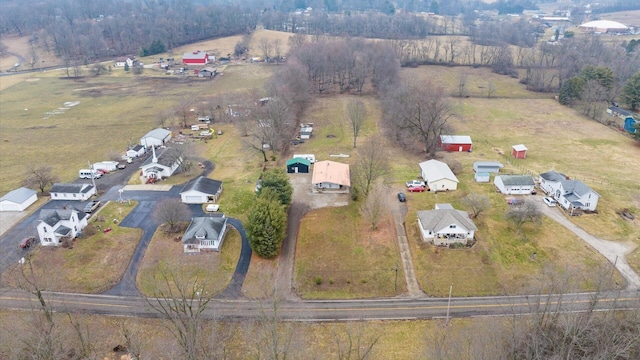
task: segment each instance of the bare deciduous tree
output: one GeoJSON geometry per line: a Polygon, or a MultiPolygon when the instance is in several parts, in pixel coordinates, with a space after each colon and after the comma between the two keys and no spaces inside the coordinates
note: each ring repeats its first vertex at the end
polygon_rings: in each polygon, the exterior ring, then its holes
{"type": "Polygon", "coordinates": [[[351,100],[346,106],[345,114],[346,120],[350,123],[353,136],[353,145],[355,149],[357,146],[357,138],[364,123],[367,115],[367,110],[365,105],[362,101],[358,100],[351,100]]]}
{"type": "Polygon", "coordinates": [[[519,234],[523,225],[528,222],[535,223],[539,223],[542,218],[542,214],[539,210],[534,202],[529,200],[525,200],[523,204],[514,206],[505,213],[505,218],[516,226],[516,232],[519,234]]]}
{"type": "Polygon", "coordinates": [[[26,171],[24,180],[23,181],[23,185],[30,188],[35,187],[40,189],[41,193],[44,193],[45,188],[60,180],[59,178],[51,172],[53,171],[51,167],[42,165],[43,166],[29,166],[26,171]]]}
{"type": "Polygon", "coordinates": [[[180,99],[178,103],[174,107],[174,112],[175,116],[179,118],[181,127],[186,128],[189,126],[191,120],[194,115],[194,111],[192,111],[193,107],[193,100],[187,97],[183,97],[185,98],[180,99]]]}
{"type": "Polygon", "coordinates": [[[373,185],[370,190],[360,209],[362,216],[371,224],[371,230],[375,230],[379,222],[389,211],[387,205],[388,202],[387,197],[388,192],[385,188],[381,181],[376,181],[373,185]]]}
{"type": "Polygon", "coordinates": [[[382,335],[379,333],[367,336],[362,323],[345,323],[344,326],[338,325],[334,325],[332,328],[333,341],[337,351],[337,358],[340,360],[348,360],[353,359],[360,360],[364,360],[369,358],[373,349],[382,335]]]}
{"type": "Polygon", "coordinates": [[[262,53],[265,61],[270,63],[272,49],[273,47],[271,42],[266,38],[261,38],[258,44],[258,47],[262,53]]]}
{"type": "Polygon", "coordinates": [[[164,224],[168,227],[166,231],[171,233],[176,232],[179,230],[178,224],[183,221],[187,220],[192,215],[186,204],[182,203],[180,199],[176,198],[170,198],[161,201],[156,204],[153,214],[154,219],[160,223],[164,224]]]}
{"type": "Polygon", "coordinates": [[[487,196],[475,193],[471,193],[466,196],[462,199],[462,203],[470,208],[473,218],[477,218],[480,214],[490,208],[490,201],[487,196]]]}
{"type": "Polygon", "coordinates": [[[385,146],[381,146],[383,139],[376,137],[372,137],[365,142],[358,150],[356,163],[352,166],[351,170],[352,184],[357,191],[367,197],[371,187],[378,179],[383,178],[388,174],[389,170],[388,154],[386,150],[385,146]]]}

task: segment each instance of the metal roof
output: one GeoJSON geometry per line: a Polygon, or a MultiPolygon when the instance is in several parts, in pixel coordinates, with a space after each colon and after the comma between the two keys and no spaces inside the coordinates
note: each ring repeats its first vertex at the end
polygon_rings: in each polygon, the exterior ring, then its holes
{"type": "Polygon", "coordinates": [[[420,163],[419,165],[425,178],[424,179],[427,183],[435,181],[442,179],[448,179],[456,182],[460,182],[457,178],[453,173],[447,164],[434,159],[420,163]]]}
{"type": "Polygon", "coordinates": [[[470,136],[452,135],[440,135],[441,143],[446,144],[472,144],[472,141],[470,136]]]}
{"type": "Polygon", "coordinates": [[[36,194],[36,191],[24,187],[20,187],[22,188],[15,189],[11,191],[5,195],[0,198],[0,202],[3,201],[9,201],[15,203],[23,203],[31,197],[36,194]]]}

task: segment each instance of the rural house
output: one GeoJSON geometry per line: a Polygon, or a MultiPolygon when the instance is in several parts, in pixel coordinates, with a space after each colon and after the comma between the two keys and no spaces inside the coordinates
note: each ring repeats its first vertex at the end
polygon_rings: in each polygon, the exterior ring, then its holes
{"type": "Polygon", "coordinates": [[[11,191],[5,195],[0,198],[0,211],[23,211],[27,208],[32,204],[37,201],[37,194],[34,190],[23,187],[16,189],[11,191]]]}
{"type": "Polygon", "coordinates": [[[203,176],[198,176],[187,183],[183,188],[180,194],[182,202],[188,204],[203,204],[209,202],[216,203],[223,190],[221,181],[210,179],[203,176]]]}
{"type": "Polygon", "coordinates": [[[148,133],[141,138],[140,142],[143,147],[149,148],[155,146],[162,146],[169,142],[172,136],[171,131],[162,128],[158,128],[148,132],[148,133]]]}
{"type": "Polygon", "coordinates": [[[193,218],[182,238],[184,253],[190,253],[206,251],[217,251],[219,252],[223,244],[225,234],[227,226],[227,219],[222,213],[222,216],[200,217],[193,218]]]}
{"type": "Polygon", "coordinates": [[[463,152],[461,151],[472,152],[472,141],[470,136],[448,135],[440,135],[438,140],[438,144],[439,148],[445,151],[452,152],[463,152]]]}
{"type": "Polygon", "coordinates": [[[188,65],[204,65],[208,63],[209,61],[209,55],[205,52],[198,50],[197,51],[191,52],[187,52],[183,54],[183,64],[188,65]]]}
{"type": "Polygon", "coordinates": [[[622,119],[622,128],[626,131],[630,133],[635,133],[636,129],[635,128],[636,121],[634,117],[635,114],[631,111],[614,106],[610,106],[606,111],[609,115],[622,119]]]}
{"type": "Polygon", "coordinates": [[[92,184],[82,183],[54,183],[50,190],[51,200],[69,200],[84,201],[88,199],[97,193],[96,189],[92,184]]]}
{"type": "Polygon", "coordinates": [[[526,154],[528,149],[523,144],[519,144],[517,145],[513,145],[511,154],[513,158],[520,159],[524,159],[526,158],[526,154]]]}
{"type": "Polygon", "coordinates": [[[324,160],[326,161],[315,162],[312,177],[312,185],[314,189],[321,190],[329,189],[332,190],[341,190],[348,191],[351,185],[350,176],[350,170],[349,165],[332,161],[324,160]]]}
{"type": "Polygon", "coordinates": [[[130,56],[126,57],[118,57],[115,62],[115,67],[123,67],[127,66],[131,67],[137,62],[135,58],[136,57],[130,56]]]}
{"type": "Polygon", "coordinates": [[[155,147],[152,147],[152,157],[147,159],[140,167],[142,171],[142,176],[148,179],[150,178],[159,179],[171,177],[178,167],[183,158],[173,156],[171,149],[167,148],[160,150],[159,154],[156,157],[156,152],[155,147]]]}
{"type": "Polygon", "coordinates": [[[456,190],[459,181],[447,164],[444,163],[437,160],[429,160],[419,164],[421,172],[421,175],[429,189],[435,191],[443,191],[456,190]]]}
{"type": "Polygon", "coordinates": [[[450,204],[436,204],[435,210],[423,210],[417,212],[418,223],[421,234],[422,240],[426,242],[430,242],[437,246],[447,246],[455,244],[459,244],[468,245],[473,243],[475,232],[477,228],[466,212],[454,209],[450,204]]]}
{"type": "Polygon", "coordinates": [[[39,221],[36,227],[42,246],[56,246],[60,244],[62,238],[67,237],[71,239],[75,238],[87,225],[87,214],[74,208],[66,208],[60,209],[44,209],[40,211],[39,221]]]}
{"type": "Polygon", "coordinates": [[[142,145],[136,145],[130,149],[126,151],[126,156],[133,159],[143,155],[146,153],[146,148],[142,145]]]}
{"type": "Polygon", "coordinates": [[[540,175],[540,186],[547,194],[555,199],[564,209],[568,210],[572,213],[576,210],[595,211],[600,195],[579,180],[572,180],[564,174],[554,171],[549,171],[540,175]]]}
{"type": "Polygon", "coordinates": [[[212,78],[216,75],[217,71],[215,68],[210,67],[206,67],[204,68],[199,70],[195,70],[197,71],[197,76],[203,78],[212,78]]]}
{"type": "Polygon", "coordinates": [[[535,185],[533,178],[529,175],[502,175],[494,177],[494,184],[499,192],[503,194],[512,195],[529,195],[533,192],[535,185]]]}
{"type": "Polygon", "coordinates": [[[309,171],[311,163],[308,159],[297,157],[295,158],[290,159],[286,162],[287,172],[288,173],[309,173],[309,171]]]}

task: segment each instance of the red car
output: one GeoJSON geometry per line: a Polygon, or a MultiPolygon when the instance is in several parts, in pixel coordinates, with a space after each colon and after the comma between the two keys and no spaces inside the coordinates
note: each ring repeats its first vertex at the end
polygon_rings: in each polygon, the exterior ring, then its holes
{"type": "Polygon", "coordinates": [[[32,245],[35,244],[35,237],[31,236],[32,237],[27,237],[21,240],[20,245],[21,248],[28,248],[32,245]]]}
{"type": "Polygon", "coordinates": [[[412,186],[414,187],[409,187],[408,186],[407,191],[412,192],[423,192],[425,191],[425,187],[421,186],[412,186]]]}

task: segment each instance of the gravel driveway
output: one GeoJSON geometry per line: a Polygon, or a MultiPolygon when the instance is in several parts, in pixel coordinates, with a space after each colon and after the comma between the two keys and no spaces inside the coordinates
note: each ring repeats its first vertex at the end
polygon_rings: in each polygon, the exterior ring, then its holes
{"type": "Polygon", "coordinates": [[[627,282],[627,289],[632,290],[640,289],[640,277],[629,265],[626,259],[626,255],[633,251],[634,247],[621,243],[601,239],[589,234],[567,219],[562,210],[557,207],[550,207],[543,203],[541,196],[535,196],[534,199],[538,207],[544,215],[559,223],[584,241],[605,257],[608,261],[615,265],[616,269],[620,272],[627,282]]]}

